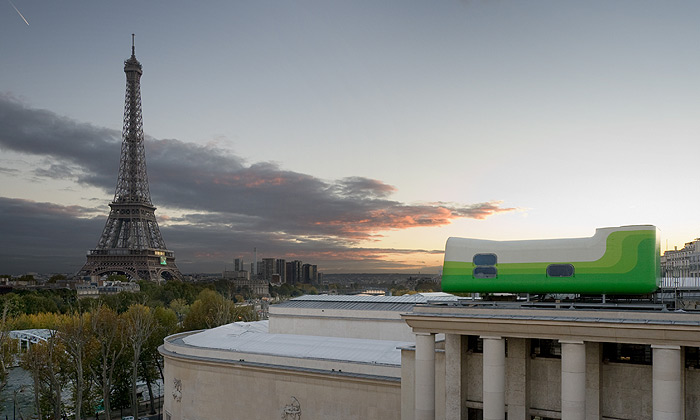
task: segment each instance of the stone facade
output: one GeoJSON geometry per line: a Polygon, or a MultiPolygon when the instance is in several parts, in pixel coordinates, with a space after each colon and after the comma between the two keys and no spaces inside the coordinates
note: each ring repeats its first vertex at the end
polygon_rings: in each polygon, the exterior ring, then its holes
{"type": "Polygon", "coordinates": [[[419,388],[429,375],[417,373],[416,359],[421,358],[421,347],[402,349],[402,420],[449,419],[505,419],[506,412],[509,420],[530,420],[534,417],[581,420],[604,419],[652,420],[663,419],[700,419],[700,371],[695,367],[697,360],[686,360],[686,354],[696,359],[700,342],[700,317],[696,314],[662,312],[517,309],[440,307],[418,307],[403,317],[416,333],[425,334],[447,333],[443,351],[439,343],[426,350],[445,355],[435,359],[434,371],[444,373],[444,384],[435,373],[434,402],[424,402],[419,388]],[[613,352],[620,349],[630,352],[613,352]]]}
{"type": "MultiPolygon", "coordinates": [[[[288,419],[349,419],[408,420],[463,419],[514,420],[551,419],[584,420],[675,420],[700,418],[700,318],[699,314],[650,310],[622,310],[518,307],[508,304],[461,304],[419,305],[401,315],[403,324],[399,324],[396,312],[330,308],[328,302],[313,301],[320,308],[282,306],[272,310],[269,333],[280,335],[284,329],[297,340],[365,340],[367,345],[383,341],[376,337],[405,337],[404,328],[409,328],[413,339],[400,341],[401,358],[389,364],[376,364],[366,360],[351,362],[340,357],[291,357],[291,353],[265,354],[235,349],[239,344],[217,348],[193,344],[186,338],[197,331],[168,337],[160,350],[165,359],[165,420],[277,418],[288,419]]],[[[209,329],[210,337],[224,340],[226,334],[209,329]]],[[[293,341],[288,344],[301,345],[302,341],[293,341]]]]}
{"type": "Polygon", "coordinates": [[[400,312],[392,311],[364,311],[333,309],[317,309],[281,308],[276,305],[272,305],[269,310],[270,326],[270,332],[275,333],[305,334],[309,335],[330,336],[353,338],[363,338],[383,340],[414,341],[414,335],[410,328],[401,318],[400,312]]]}
{"type": "Polygon", "coordinates": [[[175,357],[171,354],[165,354],[166,360],[165,378],[166,390],[164,401],[165,419],[173,420],[198,419],[297,419],[293,415],[297,406],[303,420],[340,419],[400,419],[400,382],[396,380],[372,378],[368,375],[358,375],[286,368],[281,366],[175,357]]]}

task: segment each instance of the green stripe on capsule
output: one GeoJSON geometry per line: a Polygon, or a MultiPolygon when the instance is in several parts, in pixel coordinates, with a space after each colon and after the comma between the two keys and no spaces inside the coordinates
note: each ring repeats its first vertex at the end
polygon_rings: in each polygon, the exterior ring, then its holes
{"type": "Polygon", "coordinates": [[[442,278],[442,290],[449,292],[475,292],[550,293],[631,294],[650,293],[658,287],[658,252],[655,229],[644,231],[623,231],[611,232],[606,241],[606,250],[603,256],[595,261],[561,261],[542,263],[506,263],[496,264],[498,274],[496,278],[476,279],[472,274],[475,265],[471,262],[461,262],[445,261],[442,278]],[[546,266],[553,264],[574,264],[575,272],[574,277],[546,277],[546,266]]]}

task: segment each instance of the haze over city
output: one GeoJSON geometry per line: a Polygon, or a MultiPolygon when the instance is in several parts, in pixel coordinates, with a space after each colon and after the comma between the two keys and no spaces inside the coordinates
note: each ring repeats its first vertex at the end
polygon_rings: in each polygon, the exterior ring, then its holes
{"type": "Polygon", "coordinates": [[[700,58],[695,52],[699,31],[700,4],[693,1],[537,1],[237,2],[34,2],[16,0],[1,7],[0,120],[0,274],[77,271],[102,232],[117,180],[125,88],[123,62],[131,53],[131,33],[136,33],[135,54],[144,67],[141,86],[150,190],[163,238],[183,272],[219,272],[236,257],[251,259],[254,246],[260,257],[296,258],[313,263],[323,272],[438,271],[447,236],[512,239],[592,236],[596,227],[649,223],[660,227],[664,248],[682,245],[700,234],[700,222],[693,211],[700,203],[692,182],[699,146],[700,58]]]}

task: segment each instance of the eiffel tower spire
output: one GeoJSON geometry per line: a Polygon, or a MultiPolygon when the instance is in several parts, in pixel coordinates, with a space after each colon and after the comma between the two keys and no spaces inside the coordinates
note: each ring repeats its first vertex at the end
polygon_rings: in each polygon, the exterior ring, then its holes
{"type": "Polygon", "coordinates": [[[154,213],[156,209],[151,202],[146,166],[140,90],[140,80],[142,73],[142,66],[135,56],[134,36],[132,33],[132,56],[124,62],[124,71],[126,75],[126,88],[120,166],[114,200],[110,205],[111,211],[96,248],[89,251],[86,263],[78,274],[80,276],[98,276],[114,273],[124,274],[133,279],[147,279],[156,281],[182,277],[175,263],[174,253],[168,250],[162,237],[154,213]]]}

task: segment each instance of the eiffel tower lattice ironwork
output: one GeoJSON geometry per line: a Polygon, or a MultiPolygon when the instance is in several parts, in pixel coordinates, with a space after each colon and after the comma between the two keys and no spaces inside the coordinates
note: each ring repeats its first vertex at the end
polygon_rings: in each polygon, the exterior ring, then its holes
{"type": "Polygon", "coordinates": [[[111,210],[103,231],[96,248],[88,251],[86,263],[78,274],[80,276],[99,276],[112,273],[124,274],[133,279],[147,279],[157,281],[183,277],[175,263],[174,253],[168,250],[162,237],[155,216],[155,208],[151,201],[146,166],[140,90],[140,80],[142,73],[142,64],[136,59],[132,33],[132,56],[124,62],[124,71],[126,75],[126,91],[119,174],[114,199],[110,206],[111,210]]]}

